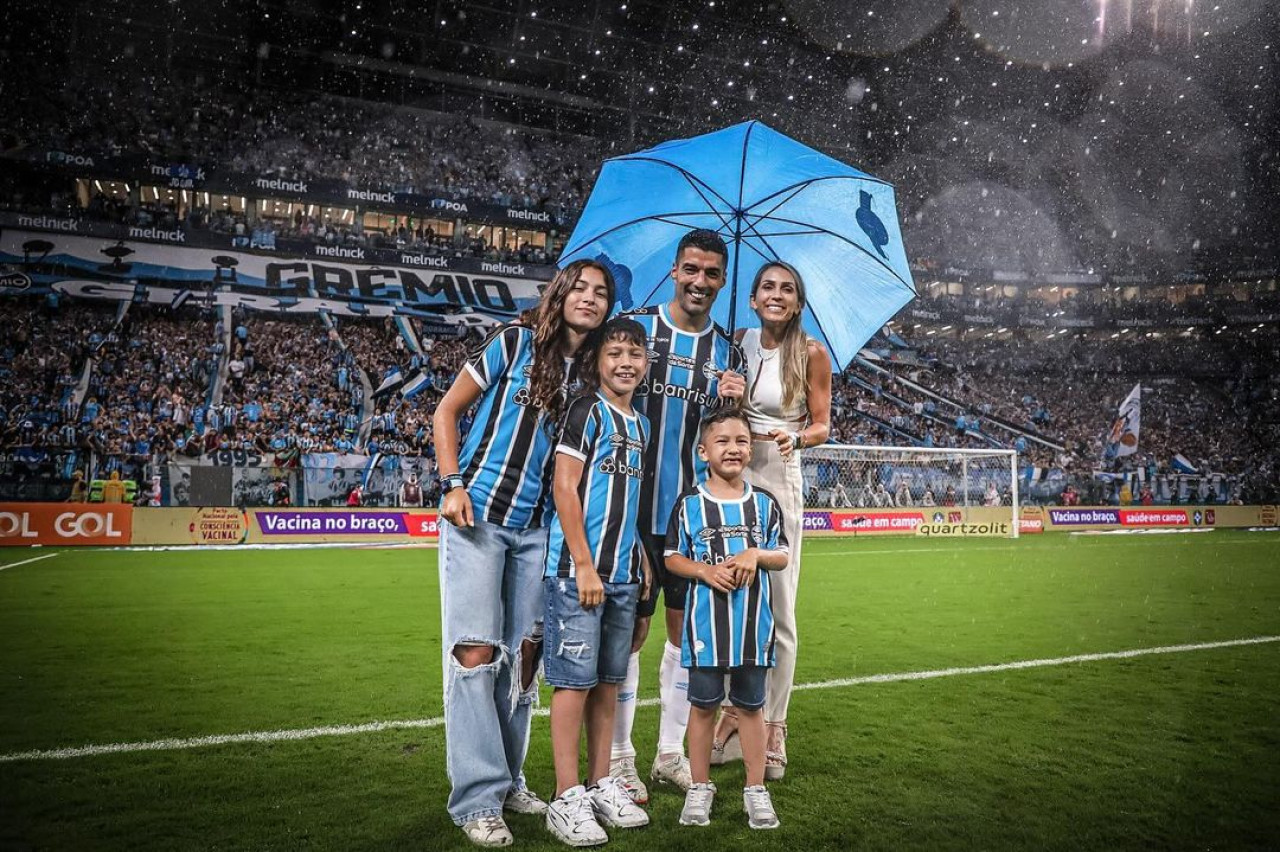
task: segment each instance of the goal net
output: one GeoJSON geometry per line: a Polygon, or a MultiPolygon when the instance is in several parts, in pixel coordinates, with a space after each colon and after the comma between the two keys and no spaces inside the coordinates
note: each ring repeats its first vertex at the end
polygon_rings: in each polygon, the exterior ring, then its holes
{"type": "Polygon", "coordinates": [[[830,444],[804,450],[801,457],[806,503],[811,519],[806,521],[806,529],[851,533],[872,532],[913,532],[944,535],[1018,535],[1018,489],[1016,451],[855,446],[830,444]]]}

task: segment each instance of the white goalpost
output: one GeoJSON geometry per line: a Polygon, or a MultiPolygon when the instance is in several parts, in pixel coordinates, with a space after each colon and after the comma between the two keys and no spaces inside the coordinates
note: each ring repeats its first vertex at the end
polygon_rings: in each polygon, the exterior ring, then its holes
{"type": "Polygon", "coordinates": [[[1008,524],[1008,537],[1018,538],[1019,501],[1017,455],[1016,450],[862,446],[829,444],[803,450],[801,460],[807,510],[859,510],[874,511],[917,510],[925,522],[941,518],[950,523],[958,512],[969,523],[972,515],[1008,524]]]}

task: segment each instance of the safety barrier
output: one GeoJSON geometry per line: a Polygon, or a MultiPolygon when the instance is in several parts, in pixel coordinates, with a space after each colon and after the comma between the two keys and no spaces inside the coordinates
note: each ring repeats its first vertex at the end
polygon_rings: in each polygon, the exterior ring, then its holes
{"type": "MultiPolygon", "coordinates": [[[[215,545],[364,542],[382,544],[435,543],[438,539],[438,513],[431,509],[388,509],[302,508],[243,509],[228,507],[157,508],[97,503],[0,503],[0,546],[32,546],[215,545]]],[[[1280,513],[1275,505],[1254,506],[1100,507],[1023,507],[1019,521],[1019,534],[1061,531],[1136,529],[1191,529],[1275,527],[1280,513]]],[[[912,535],[935,537],[1010,536],[1008,510],[995,507],[932,507],[896,509],[806,509],[804,534],[821,536],[912,535]]]]}

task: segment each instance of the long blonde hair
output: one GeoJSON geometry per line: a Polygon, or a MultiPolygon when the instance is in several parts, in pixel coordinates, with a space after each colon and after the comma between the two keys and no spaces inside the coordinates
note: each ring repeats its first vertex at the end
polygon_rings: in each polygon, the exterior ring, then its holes
{"type": "Polygon", "coordinates": [[[750,297],[755,300],[757,291],[766,272],[772,268],[781,268],[788,272],[795,280],[798,303],[797,313],[786,324],[779,343],[782,358],[780,372],[783,388],[783,409],[789,409],[807,393],[808,334],[802,328],[802,315],[807,303],[806,292],[802,277],[795,267],[781,260],[773,260],[762,265],[754,277],[750,297]]]}

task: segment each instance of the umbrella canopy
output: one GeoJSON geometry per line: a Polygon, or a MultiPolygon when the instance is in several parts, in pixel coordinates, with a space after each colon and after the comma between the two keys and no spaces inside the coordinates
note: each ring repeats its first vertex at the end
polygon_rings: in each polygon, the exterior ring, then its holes
{"type": "Polygon", "coordinates": [[[670,301],[675,291],[670,274],[679,238],[695,227],[717,231],[729,246],[728,283],[714,305],[713,320],[732,329],[736,323],[755,324],[748,307],[752,277],[765,261],[784,260],[797,268],[804,280],[808,300],[804,328],[827,346],[839,368],[847,365],[870,337],[916,295],[900,235],[893,186],[807,147],[755,120],[691,139],[670,141],[644,151],[607,160],[559,262],[563,266],[580,259],[597,259],[614,271],[621,310],[670,301]]]}

